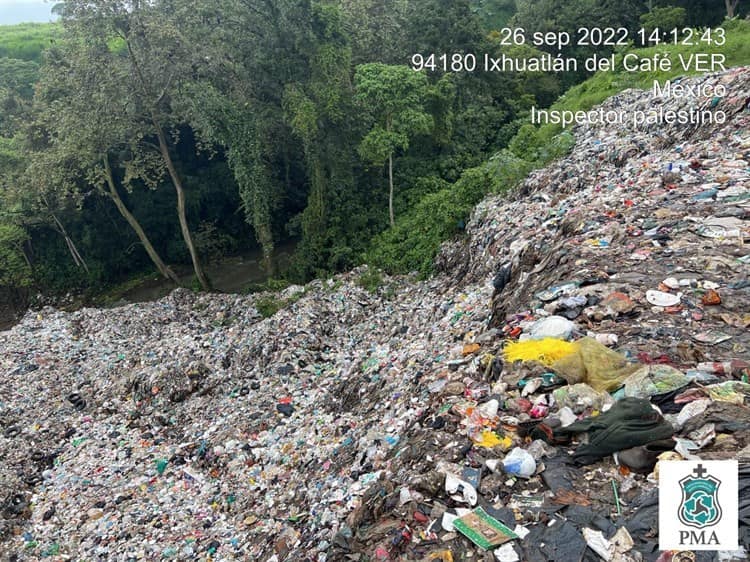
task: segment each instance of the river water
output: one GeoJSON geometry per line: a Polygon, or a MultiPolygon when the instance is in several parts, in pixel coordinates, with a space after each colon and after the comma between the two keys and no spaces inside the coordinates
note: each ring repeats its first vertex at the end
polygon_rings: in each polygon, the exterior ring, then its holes
{"type": "MultiPolygon", "coordinates": [[[[219,261],[206,264],[205,269],[215,291],[227,293],[245,293],[250,285],[265,282],[268,277],[261,264],[262,254],[259,250],[239,255],[223,258],[219,261]]],[[[166,296],[177,287],[174,283],[155,274],[119,295],[110,295],[110,306],[121,306],[129,303],[154,301],[166,296]]],[[[288,265],[296,243],[291,241],[277,245],[274,257],[277,269],[282,269],[288,265]]],[[[192,267],[185,265],[173,267],[183,286],[190,286],[193,276],[192,267]]],[[[10,312],[0,307],[0,330],[7,330],[17,322],[10,312]]],[[[99,306],[87,302],[85,306],[99,306]]],[[[82,302],[77,307],[84,306],[82,302]]]]}

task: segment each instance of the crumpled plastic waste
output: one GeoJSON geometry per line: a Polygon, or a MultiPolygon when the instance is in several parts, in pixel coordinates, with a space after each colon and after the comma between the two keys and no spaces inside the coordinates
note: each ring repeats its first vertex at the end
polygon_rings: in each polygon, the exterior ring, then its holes
{"type": "Polygon", "coordinates": [[[531,454],[524,449],[516,447],[510,451],[503,460],[503,466],[506,473],[525,478],[529,478],[536,472],[536,462],[531,454]]]}
{"type": "Polygon", "coordinates": [[[691,380],[686,375],[674,368],[667,365],[661,365],[655,364],[641,367],[625,379],[622,383],[623,387],[621,392],[615,393],[615,397],[649,397],[659,394],[671,392],[687,386],[691,380]]]}
{"type": "Polygon", "coordinates": [[[575,324],[566,318],[559,316],[550,316],[536,321],[518,338],[522,341],[529,340],[541,340],[549,338],[567,340],[571,337],[575,329],[575,324]]]}
{"type": "Polygon", "coordinates": [[[634,562],[635,558],[626,554],[634,547],[634,542],[632,538],[625,527],[620,527],[615,535],[610,540],[606,539],[601,531],[588,528],[583,528],[583,534],[589,547],[598,554],[600,558],[608,562],[634,562]]]}
{"type": "Polygon", "coordinates": [[[540,340],[532,340],[513,342],[509,342],[505,347],[503,351],[503,356],[505,360],[509,362],[520,361],[536,361],[550,367],[554,362],[575,352],[578,348],[575,344],[564,340],[553,338],[545,338],[540,340]]]}
{"type": "Polygon", "coordinates": [[[598,392],[588,385],[584,383],[579,383],[559,388],[553,391],[553,396],[561,411],[567,408],[574,414],[581,414],[585,412],[598,411],[602,411],[607,407],[613,405],[615,402],[614,398],[607,392],[598,392]]]}

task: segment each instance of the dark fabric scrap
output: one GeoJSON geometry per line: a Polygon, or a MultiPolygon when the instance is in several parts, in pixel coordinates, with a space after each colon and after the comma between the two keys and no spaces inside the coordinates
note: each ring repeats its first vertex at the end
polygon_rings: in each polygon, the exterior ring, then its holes
{"type": "Polygon", "coordinates": [[[639,398],[623,398],[605,413],[576,422],[566,427],[555,430],[555,436],[563,437],[568,434],[589,433],[589,443],[579,446],[573,455],[575,462],[581,465],[591,464],[604,457],[613,453],[655,441],[672,437],[674,431],[672,426],[653,408],[648,400],[639,398]]]}

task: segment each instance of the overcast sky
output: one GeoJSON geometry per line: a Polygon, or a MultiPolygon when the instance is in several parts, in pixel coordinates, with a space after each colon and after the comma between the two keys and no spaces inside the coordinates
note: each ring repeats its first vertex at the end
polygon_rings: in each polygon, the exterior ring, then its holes
{"type": "Polygon", "coordinates": [[[22,22],[46,22],[52,20],[51,9],[55,2],[46,2],[43,0],[0,0],[0,25],[21,23],[22,22]]]}

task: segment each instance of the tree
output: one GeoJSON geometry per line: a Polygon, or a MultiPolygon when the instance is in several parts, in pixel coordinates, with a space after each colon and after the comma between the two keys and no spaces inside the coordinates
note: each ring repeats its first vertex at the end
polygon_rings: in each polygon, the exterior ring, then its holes
{"type": "Polygon", "coordinates": [[[44,167],[36,181],[28,181],[34,169],[28,154],[33,152],[29,135],[33,128],[27,124],[33,120],[32,103],[35,83],[39,80],[39,66],[37,62],[11,58],[0,58],[0,162],[0,228],[4,229],[0,246],[4,246],[3,259],[7,274],[3,276],[5,286],[20,289],[30,286],[33,271],[30,230],[40,226],[49,227],[61,236],[74,263],[88,274],[88,266],[64,224],[63,210],[69,202],[66,197],[58,197],[46,190],[47,180],[59,170],[53,165],[44,167]]]}
{"type": "Polygon", "coordinates": [[[516,8],[516,0],[473,0],[472,5],[473,9],[480,19],[486,29],[496,30],[506,26],[511,17],[515,14],[516,8]]]}
{"type": "Polygon", "coordinates": [[[727,14],[727,18],[733,18],[737,14],[737,10],[740,0],[725,0],[725,5],[727,14]]]}
{"type": "Polygon", "coordinates": [[[31,225],[43,224],[48,226],[61,237],[76,267],[83,269],[87,275],[90,271],[87,263],[65,224],[63,216],[67,210],[78,205],[80,201],[80,195],[75,188],[76,178],[71,176],[65,162],[57,159],[55,152],[49,150],[42,153],[29,152],[25,168],[22,175],[18,180],[18,188],[15,195],[20,207],[28,217],[27,222],[31,225]],[[33,201],[29,202],[28,194],[33,194],[33,201]]]}
{"type": "Polygon", "coordinates": [[[678,7],[671,6],[667,7],[658,7],[642,15],[640,19],[643,26],[649,33],[658,28],[663,30],[678,29],[682,28],[685,24],[687,14],[684,8],[678,7]]]}
{"type": "Polygon", "coordinates": [[[341,0],[341,8],[347,20],[347,25],[353,51],[352,57],[355,64],[361,64],[369,62],[381,62],[389,64],[397,64],[405,62],[408,55],[408,45],[404,27],[408,20],[408,3],[404,0],[341,0]]]}
{"type": "Polygon", "coordinates": [[[716,0],[649,0],[647,4],[649,11],[659,7],[679,7],[684,9],[686,13],[686,20],[685,25],[688,27],[712,27],[720,24],[724,16],[723,11],[717,8],[717,4],[716,0]]]}
{"type": "Polygon", "coordinates": [[[408,50],[403,58],[408,58],[414,53],[420,53],[427,57],[430,53],[472,53],[483,33],[481,22],[469,0],[413,0],[408,3],[407,22],[404,29],[408,42],[408,50]]]}
{"type": "MultiPolygon", "coordinates": [[[[346,229],[336,229],[336,222],[340,224],[346,200],[356,191],[351,146],[357,142],[353,133],[354,108],[350,70],[352,55],[344,29],[344,19],[339,8],[314,3],[311,15],[311,39],[305,79],[289,84],[285,91],[283,105],[287,122],[296,136],[302,142],[309,185],[307,205],[302,215],[303,250],[311,256],[306,265],[312,268],[323,264],[335,268],[341,265],[342,255],[331,260],[331,255],[338,251],[334,248],[348,245],[346,229]]],[[[347,216],[342,219],[353,223],[355,217],[347,216]]]]}
{"type": "Polygon", "coordinates": [[[372,63],[358,66],[355,75],[356,97],[363,109],[374,121],[374,125],[362,140],[359,146],[359,152],[362,158],[377,166],[388,164],[389,198],[389,215],[391,227],[395,225],[393,202],[394,191],[393,172],[393,164],[394,154],[398,151],[407,151],[410,141],[416,135],[429,133],[433,125],[433,119],[425,110],[424,106],[429,87],[426,75],[415,72],[407,67],[372,63]]]}
{"type": "Polygon", "coordinates": [[[32,280],[30,264],[24,250],[24,246],[28,240],[28,233],[18,225],[0,223],[0,287],[13,292],[29,286],[32,280]]]}
{"type": "MultiPolygon", "coordinates": [[[[61,62],[75,67],[74,79],[84,86],[82,90],[67,88],[56,102],[73,110],[66,114],[80,126],[72,130],[83,133],[78,139],[58,129],[63,137],[68,138],[90,157],[83,163],[95,185],[105,184],[107,193],[136,232],[162,275],[176,279],[161,261],[140,227],[119,199],[110,162],[111,154],[117,152],[124,157],[124,184],[139,180],[156,188],[166,176],[176,192],[177,211],[182,237],[190,255],[196,277],[206,291],[210,286],[193,241],[186,214],[186,196],[182,178],[172,153],[173,145],[179,141],[179,126],[185,117],[174,111],[175,99],[180,97],[181,88],[200,68],[200,58],[183,36],[168,3],[145,3],[138,0],[109,0],[95,4],[84,0],[68,0],[59,8],[67,35],[68,46],[62,54],[61,62]]],[[[63,65],[57,76],[60,72],[70,72],[63,65]]]]}
{"type": "Polygon", "coordinates": [[[0,287],[13,294],[18,290],[31,284],[31,265],[25,247],[29,239],[28,233],[23,224],[23,214],[18,201],[12,188],[18,171],[23,165],[20,153],[14,145],[13,139],[0,137],[0,287]]]}
{"type": "Polygon", "coordinates": [[[299,143],[291,150],[292,132],[285,120],[283,98],[286,86],[290,82],[304,80],[308,73],[307,61],[309,57],[311,8],[310,0],[223,0],[198,5],[197,12],[202,20],[188,26],[192,42],[201,45],[206,57],[212,59],[208,71],[186,88],[188,95],[183,98],[190,122],[205,142],[220,145],[226,152],[228,161],[237,182],[246,220],[253,228],[263,251],[263,262],[269,275],[273,274],[274,230],[275,214],[290,187],[293,155],[299,151],[299,143]],[[217,27],[206,26],[205,21],[222,21],[217,27]]]}
{"type": "MultiPolygon", "coordinates": [[[[579,29],[583,26],[589,28],[626,27],[633,35],[640,26],[640,15],[646,11],[644,0],[577,0],[573,2],[562,0],[517,0],[518,9],[511,21],[511,26],[523,28],[527,38],[538,32],[543,33],[552,32],[556,33],[567,32],[572,37],[577,37],[579,29]]],[[[596,53],[600,56],[605,56],[613,50],[613,46],[603,45],[582,45],[573,39],[568,46],[564,46],[560,49],[554,45],[541,45],[538,49],[548,52],[554,57],[559,51],[563,56],[575,58],[582,61],[596,53]]],[[[586,78],[588,74],[581,63],[578,71],[566,73],[561,76],[561,82],[564,90],[586,78]]]]}
{"type": "MultiPolygon", "coordinates": [[[[124,179],[125,189],[132,189],[133,183],[139,180],[156,189],[160,179],[160,166],[154,149],[138,141],[144,131],[131,122],[122,92],[123,73],[110,65],[111,59],[109,48],[100,42],[90,49],[82,48],[80,42],[72,38],[62,42],[48,54],[51,64],[45,65],[35,105],[35,124],[37,142],[31,140],[30,165],[26,175],[26,184],[37,192],[39,199],[52,216],[57,230],[61,231],[69,247],[71,242],[61,222],[55,219],[50,202],[90,186],[111,200],[132,229],[161,275],[176,282],[178,278],[164,262],[134,215],[130,212],[120,196],[111,162],[115,153],[127,168],[124,179]]],[[[79,253],[70,248],[74,258],[79,253]]]]}

